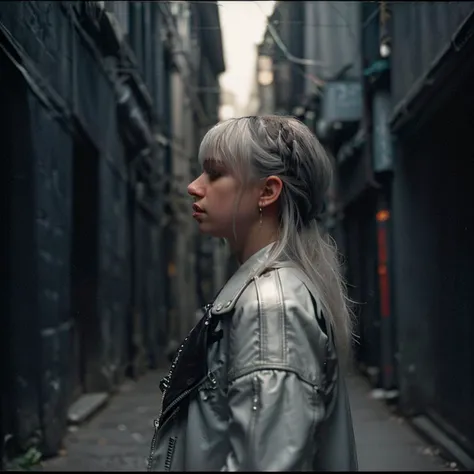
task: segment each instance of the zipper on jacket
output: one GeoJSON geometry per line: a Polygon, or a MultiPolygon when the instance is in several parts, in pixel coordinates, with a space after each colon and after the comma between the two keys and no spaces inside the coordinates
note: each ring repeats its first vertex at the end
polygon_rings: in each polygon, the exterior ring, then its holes
{"type": "Polygon", "coordinates": [[[164,471],[170,471],[171,469],[172,461],[176,445],[177,439],[177,437],[170,437],[169,440],[167,452],[164,467],[164,471]]]}
{"type": "MultiPolygon", "coordinates": [[[[163,428],[172,417],[170,417],[166,422],[160,425],[158,418],[154,422],[155,430],[154,435],[152,439],[151,448],[150,454],[148,462],[148,471],[151,471],[151,465],[156,446],[156,443],[159,431],[163,428]]],[[[208,379],[208,375],[207,375],[199,381],[196,385],[190,388],[184,392],[172,402],[164,412],[160,416],[167,414],[170,410],[174,408],[181,400],[185,398],[188,394],[197,389],[208,379]]]]}
{"type": "Polygon", "coordinates": [[[151,471],[151,465],[153,458],[154,453],[155,451],[155,447],[158,431],[159,422],[157,418],[154,421],[154,432],[151,444],[151,448],[150,453],[148,460],[148,462],[147,471],[151,471]]]}
{"type": "Polygon", "coordinates": [[[180,407],[177,407],[176,409],[163,424],[159,425],[159,420],[157,419],[154,421],[155,429],[154,435],[152,439],[150,454],[148,460],[148,464],[147,471],[151,473],[151,464],[153,460],[153,456],[155,452],[156,448],[156,443],[158,439],[158,434],[160,430],[164,428],[167,424],[173,420],[179,411],[180,407]]]}
{"type": "Polygon", "coordinates": [[[183,347],[189,338],[187,336],[179,348],[169,370],[168,374],[160,382],[160,387],[162,390],[162,397],[160,411],[158,418],[154,420],[154,433],[151,444],[151,448],[149,457],[148,462],[148,471],[151,471],[151,467],[153,456],[155,452],[156,444],[157,437],[160,426],[160,420],[163,414],[163,402],[170,384],[170,381],[177,363],[179,356],[182,351],[183,347]]]}
{"type": "Polygon", "coordinates": [[[162,389],[162,397],[160,411],[158,418],[154,420],[154,432],[152,440],[151,445],[150,453],[148,461],[148,471],[151,471],[151,465],[153,460],[153,456],[155,452],[157,438],[160,427],[160,421],[162,417],[163,413],[163,403],[167,390],[169,387],[169,382],[170,380],[180,353],[184,344],[188,340],[185,338],[172,364],[167,376],[163,378],[159,385],[162,389]]]}
{"type": "MultiPolygon", "coordinates": [[[[163,401],[167,391],[170,385],[172,376],[177,363],[184,346],[187,341],[189,336],[185,338],[185,339],[179,348],[170,370],[167,377],[162,380],[163,386],[163,393],[160,414],[158,420],[162,419],[162,416],[169,412],[172,407],[176,405],[180,401],[199,385],[200,385],[201,381],[195,386],[190,388],[184,392],[168,406],[166,410],[163,413],[163,401]]],[[[213,305],[208,303],[205,307],[206,315],[206,320],[204,324],[208,326],[211,318],[210,310],[213,305]]]]}
{"type": "MultiPolygon", "coordinates": [[[[167,408],[162,414],[164,416],[183,399],[190,393],[195,390],[199,388],[203,382],[207,380],[208,376],[206,375],[195,385],[192,387],[188,389],[175,399],[170,404],[167,408]]],[[[160,429],[163,426],[159,426],[160,429]]]]}
{"type": "MultiPolygon", "coordinates": [[[[152,440],[150,453],[148,463],[148,471],[151,471],[151,465],[156,446],[156,442],[159,429],[161,428],[160,421],[163,415],[167,413],[189,393],[201,384],[201,380],[196,386],[189,389],[184,392],[168,406],[164,413],[163,410],[163,403],[168,389],[170,385],[173,373],[179,359],[181,353],[189,337],[189,334],[180,346],[172,363],[168,374],[160,381],[160,387],[162,390],[162,396],[160,412],[158,418],[154,420],[154,426],[155,428],[152,440]]],[[[210,315],[210,310],[214,304],[208,303],[204,308],[207,319],[204,324],[209,325],[210,315]]]]}

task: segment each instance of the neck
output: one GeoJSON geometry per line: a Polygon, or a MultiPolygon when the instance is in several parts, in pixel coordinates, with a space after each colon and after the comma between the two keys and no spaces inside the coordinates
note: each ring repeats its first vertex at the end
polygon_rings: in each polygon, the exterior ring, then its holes
{"type": "Polygon", "coordinates": [[[233,250],[240,265],[257,252],[268,245],[276,241],[278,237],[278,232],[276,229],[260,226],[253,229],[248,235],[244,243],[239,246],[234,246],[233,250]]]}

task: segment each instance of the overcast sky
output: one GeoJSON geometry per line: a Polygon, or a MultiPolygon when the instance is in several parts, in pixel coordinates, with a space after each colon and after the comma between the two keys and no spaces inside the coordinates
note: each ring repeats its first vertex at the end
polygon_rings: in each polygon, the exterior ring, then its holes
{"type": "Polygon", "coordinates": [[[256,45],[261,42],[266,24],[266,15],[270,14],[274,7],[274,1],[226,1],[218,3],[219,9],[226,66],[226,72],[222,74],[220,80],[222,87],[229,90],[235,94],[240,106],[245,107],[248,102],[254,78],[256,63],[256,45]]]}

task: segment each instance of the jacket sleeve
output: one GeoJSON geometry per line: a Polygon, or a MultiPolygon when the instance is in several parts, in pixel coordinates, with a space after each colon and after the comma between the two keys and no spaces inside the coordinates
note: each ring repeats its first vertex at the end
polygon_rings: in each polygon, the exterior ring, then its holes
{"type": "Polygon", "coordinates": [[[318,393],[317,388],[303,381],[293,372],[285,370],[257,370],[235,380],[230,386],[228,395],[231,419],[229,427],[230,433],[231,450],[227,457],[226,464],[222,470],[227,471],[251,470],[256,471],[295,471],[312,469],[302,464],[307,458],[303,453],[314,450],[308,445],[316,442],[314,434],[317,425],[324,417],[324,406],[318,393]]]}
{"type": "Polygon", "coordinates": [[[283,471],[312,470],[309,454],[315,452],[316,432],[325,417],[325,400],[319,390],[323,375],[325,340],[314,315],[314,311],[306,293],[288,296],[284,294],[276,273],[269,277],[260,279],[243,294],[232,318],[229,346],[229,377],[228,392],[230,448],[223,471],[264,471],[268,470],[283,471]]]}

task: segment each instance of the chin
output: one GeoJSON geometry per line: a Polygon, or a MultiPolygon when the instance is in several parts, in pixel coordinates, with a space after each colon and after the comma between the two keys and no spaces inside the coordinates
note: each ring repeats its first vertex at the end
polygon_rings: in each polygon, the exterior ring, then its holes
{"type": "Polygon", "coordinates": [[[200,232],[207,235],[214,236],[215,233],[211,226],[207,223],[202,221],[198,221],[198,227],[200,232]]]}
{"type": "Polygon", "coordinates": [[[214,238],[220,239],[221,238],[226,238],[222,233],[211,230],[204,230],[200,229],[202,233],[214,238]]]}
{"type": "Polygon", "coordinates": [[[198,222],[199,230],[200,232],[211,237],[218,238],[227,238],[227,237],[223,232],[219,232],[219,230],[214,228],[208,224],[204,222],[200,222],[199,224],[198,222]]]}

